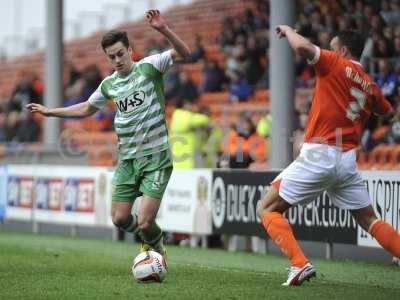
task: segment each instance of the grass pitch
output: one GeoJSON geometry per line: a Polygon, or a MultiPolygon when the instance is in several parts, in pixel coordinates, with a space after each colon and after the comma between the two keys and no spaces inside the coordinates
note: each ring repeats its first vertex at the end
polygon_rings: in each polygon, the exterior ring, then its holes
{"type": "Polygon", "coordinates": [[[218,250],[192,249],[172,246],[168,248],[168,274],[164,283],[140,284],[134,281],[130,268],[133,258],[137,253],[137,245],[110,241],[75,239],[63,237],[25,234],[0,231],[0,299],[160,299],[278,299],[400,299],[400,269],[394,266],[346,261],[338,261],[312,260],[319,272],[316,279],[299,287],[281,287],[280,285],[286,278],[287,260],[281,257],[270,255],[260,255],[236,252],[232,253],[218,250]]]}

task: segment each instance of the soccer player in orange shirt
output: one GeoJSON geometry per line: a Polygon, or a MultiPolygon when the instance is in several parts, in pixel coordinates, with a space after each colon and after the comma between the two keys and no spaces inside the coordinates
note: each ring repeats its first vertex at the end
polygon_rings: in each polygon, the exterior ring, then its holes
{"type": "Polygon", "coordinates": [[[282,171],[272,183],[269,191],[257,207],[257,212],[267,233],[290,260],[291,265],[285,286],[298,285],[316,275],[316,269],[304,254],[293,234],[291,227],[283,214],[291,206],[308,203],[315,200],[325,189],[334,204],[340,208],[349,210],[359,225],[376,239],[382,247],[396,257],[400,257],[400,236],[389,224],[377,219],[368,193],[356,166],[356,152],[366,119],[372,113],[388,116],[394,112],[376,84],[367,75],[358,61],[365,43],[358,32],[348,30],[338,33],[330,42],[330,50],[323,50],[310,42],[287,25],[280,25],[275,29],[279,37],[286,37],[291,48],[313,66],[317,77],[313,100],[305,133],[305,141],[298,158],[282,171]]]}

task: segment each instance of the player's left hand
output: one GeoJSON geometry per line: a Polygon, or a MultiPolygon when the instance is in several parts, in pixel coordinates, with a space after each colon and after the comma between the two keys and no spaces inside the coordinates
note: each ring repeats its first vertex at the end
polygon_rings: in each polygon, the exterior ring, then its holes
{"type": "Polygon", "coordinates": [[[150,10],[146,12],[146,17],[150,25],[155,29],[159,31],[161,31],[167,28],[167,25],[164,19],[162,18],[159,10],[150,10]]]}
{"type": "Polygon", "coordinates": [[[287,32],[291,31],[295,31],[290,26],[284,25],[278,25],[276,28],[276,32],[279,38],[287,37],[286,36],[287,32]]]}

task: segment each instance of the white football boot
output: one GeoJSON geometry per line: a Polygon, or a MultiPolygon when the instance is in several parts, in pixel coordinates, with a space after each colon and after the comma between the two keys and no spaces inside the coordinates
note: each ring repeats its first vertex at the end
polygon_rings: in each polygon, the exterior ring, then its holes
{"type": "Polygon", "coordinates": [[[316,268],[310,263],[308,263],[302,267],[301,268],[292,266],[293,267],[288,268],[288,277],[287,281],[282,284],[282,286],[297,286],[302,284],[305,280],[309,281],[310,279],[311,278],[316,276],[316,268]]]}

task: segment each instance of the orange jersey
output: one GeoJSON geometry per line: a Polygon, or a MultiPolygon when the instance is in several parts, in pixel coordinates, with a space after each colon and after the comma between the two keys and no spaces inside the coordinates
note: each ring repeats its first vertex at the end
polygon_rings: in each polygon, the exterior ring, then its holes
{"type": "Polygon", "coordinates": [[[337,53],[330,51],[321,49],[317,47],[317,54],[313,62],[317,78],[311,109],[309,113],[308,120],[305,132],[305,142],[312,143],[324,143],[340,147],[344,150],[348,150],[358,146],[364,127],[364,123],[372,113],[384,115],[388,113],[391,109],[391,105],[384,97],[379,88],[364,71],[360,63],[341,57],[337,53]]]}

